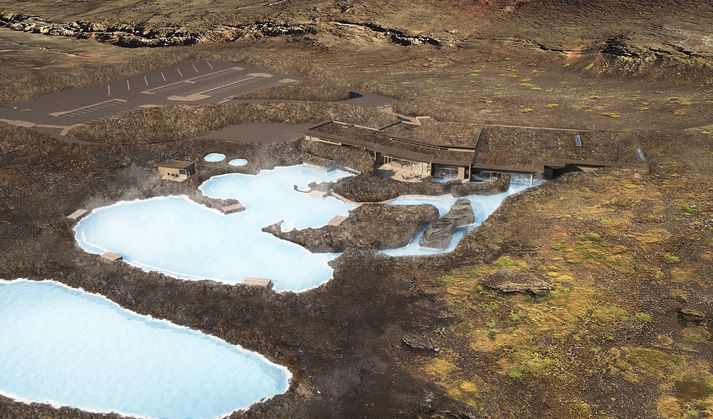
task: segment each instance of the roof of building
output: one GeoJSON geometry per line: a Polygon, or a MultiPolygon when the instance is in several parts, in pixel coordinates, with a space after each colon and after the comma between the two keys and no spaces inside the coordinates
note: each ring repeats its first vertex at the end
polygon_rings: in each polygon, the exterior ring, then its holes
{"type": "Polygon", "coordinates": [[[364,148],[396,158],[407,160],[427,162],[442,164],[465,165],[470,165],[473,157],[473,151],[450,150],[447,146],[437,145],[432,142],[421,142],[416,139],[398,137],[385,132],[387,128],[382,130],[334,121],[329,121],[311,128],[306,132],[308,135],[347,145],[364,148]]]}
{"type": "Polygon", "coordinates": [[[525,172],[543,172],[545,167],[562,167],[570,164],[595,167],[614,166],[632,162],[636,159],[634,139],[620,132],[583,130],[583,131],[494,126],[486,126],[478,140],[473,167],[483,170],[495,170],[525,172]],[[578,146],[577,137],[580,141],[578,146]]]}
{"type": "Polygon", "coordinates": [[[547,167],[560,168],[569,165],[597,167],[617,166],[636,161],[636,141],[634,136],[620,132],[489,125],[484,127],[472,124],[449,122],[441,122],[418,118],[420,124],[397,122],[378,128],[350,124],[338,121],[325,122],[309,129],[305,134],[329,141],[363,148],[399,159],[460,166],[467,165],[479,170],[527,173],[544,173],[547,167]]]}
{"type": "Polygon", "coordinates": [[[184,169],[194,164],[195,163],[191,161],[187,161],[171,159],[169,160],[162,161],[156,164],[156,166],[161,167],[177,169],[184,169]]]}
{"type": "Polygon", "coordinates": [[[418,119],[419,124],[409,123],[402,123],[389,126],[380,131],[384,134],[425,144],[470,149],[474,149],[478,138],[482,129],[482,125],[454,122],[439,122],[429,118],[418,119]]]}

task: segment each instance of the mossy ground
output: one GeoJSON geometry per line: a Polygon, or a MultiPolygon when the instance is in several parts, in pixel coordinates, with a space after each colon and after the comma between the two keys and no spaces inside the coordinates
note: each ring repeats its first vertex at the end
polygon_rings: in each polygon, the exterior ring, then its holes
{"type": "Polygon", "coordinates": [[[605,415],[682,417],[713,414],[711,361],[711,334],[707,325],[686,321],[678,311],[683,306],[708,307],[704,296],[711,292],[713,225],[713,190],[702,173],[677,164],[626,170],[611,169],[597,173],[579,174],[552,182],[509,202],[479,231],[467,237],[457,256],[462,258],[482,239],[502,244],[492,255],[482,257],[480,263],[466,264],[453,269],[439,280],[450,312],[457,321],[446,331],[438,356],[423,360],[426,378],[438,384],[447,393],[485,415],[513,414],[538,406],[550,415],[574,417],[605,415]],[[481,280],[494,270],[501,269],[536,269],[556,286],[546,296],[505,295],[481,286],[481,280]],[[513,241],[527,245],[512,246],[513,241]]]}

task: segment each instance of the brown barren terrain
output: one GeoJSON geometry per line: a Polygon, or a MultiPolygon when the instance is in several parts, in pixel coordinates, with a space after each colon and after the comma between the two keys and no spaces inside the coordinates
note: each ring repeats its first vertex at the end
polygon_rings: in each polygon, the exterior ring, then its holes
{"type": "MultiPolygon", "coordinates": [[[[96,34],[59,36],[25,33],[22,25],[0,30],[0,102],[14,102],[66,88],[95,84],[188,59],[217,59],[248,63],[311,80],[246,96],[256,102],[146,109],[71,130],[66,139],[88,142],[74,145],[20,127],[0,126],[0,278],[53,279],[103,295],[132,310],[192,327],[260,352],[291,369],[295,376],[290,391],[233,417],[701,417],[713,415],[713,343],[711,336],[713,272],[713,3],[675,0],[387,2],[362,1],[188,2],[150,1],[22,2],[0,1],[3,16],[34,15],[58,25],[76,21],[102,23],[96,34]],[[196,137],[237,123],[314,123],[333,118],[381,119],[382,114],[341,103],[349,90],[395,97],[395,111],[451,123],[507,125],[490,131],[512,140],[512,147],[536,143],[553,127],[600,131],[598,154],[623,143],[642,147],[648,160],[630,159],[624,167],[568,174],[508,199],[483,225],[467,235],[452,255],[393,259],[340,239],[347,252],[336,262],[334,280],[301,295],[177,279],[120,264],[107,264],[77,248],[66,215],[81,207],[93,208],[125,199],[184,193],[197,198],[196,187],[210,176],[230,170],[249,171],[300,162],[314,154],[365,167],[365,155],[311,148],[301,143],[253,144],[196,137]],[[197,160],[215,150],[249,159],[249,165],[239,169],[199,167],[199,176],[183,184],[159,183],[150,162],[171,158],[197,160]],[[193,45],[156,48],[125,48],[113,45],[165,36],[167,26],[193,45]],[[228,29],[220,27],[267,23],[283,27],[228,29]],[[120,25],[132,25],[131,40],[120,25]]],[[[0,417],[98,417],[74,410],[24,404],[0,397],[0,417]]],[[[336,186],[357,196],[380,197],[402,192],[391,185],[351,180],[336,186]]],[[[518,148],[494,151],[526,160],[529,151],[518,148]]],[[[398,242],[393,228],[383,230],[378,242],[398,242]]],[[[361,219],[358,227],[378,229],[385,217],[375,217],[371,227],[361,219]]],[[[434,186],[408,187],[429,192],[434,186]]]]}

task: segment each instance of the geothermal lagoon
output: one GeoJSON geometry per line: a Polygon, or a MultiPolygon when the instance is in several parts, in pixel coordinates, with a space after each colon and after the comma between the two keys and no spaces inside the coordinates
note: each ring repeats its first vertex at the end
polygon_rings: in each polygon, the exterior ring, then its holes
{"type": "MultiPolygon", "coordinates": [[[[75,228],[76,241],[85,251],[97,254],[111,252],[121,255],[125,262],[149,271],[157,271],[179,279],[196,280],[209,279],[231,284],[241,283],[246,278],[265,278],[273,281],[275,290],[299,292],[315,288],[332,278],[333,270],[328,263],[341,255],[337,253],[313,253],[298,245],[263,232],[263,228],[282,221],[282,231],[323,227],[336,215],[346,216],[357,206],[329,196],[321,197],[297,191],[308,190],[311,182],[335,182],[352,174],[341,170],[323,171],[303,164],[260,171],[257,175],[234,173],[214,176],[200,186],[200,191],[209,198],[239,200],[246,211],[228,215],[195,202],[185,196],[171,196],[121,202],[97,209],[79,222],[75,228]]],[[[477,222],[456,231],[447,249],[432,249],[419,246],[420,233],[406,247],[382,251],[389,256],[420,256],[440,254],[452,251],[465,233],[479,225],[498,208],[504,199],[527,188],[522,185],[511,185],[509,192],[486,196],[469,196],[477,222]]],[[[388,202],[392,205],[413,205],[430,204],[437,207],[442,217],[457,200],[449,195],[444,197],[401,197],[388,202]]]]}
{"type": "Polygon", "coordinates": [[[272,279],[276,291],[304,291],[315,287],[331,279],[333,270],[328,263],[340,255],[329,253],[313,253],[296,244],[282,240],[262,231],[264,227],[282,221],[285,229],[325,226],[336,215],[347,215],[355,206],[331,197],[324,198],[295,191],[294,186],[307,190],[309,182],[333,182],[352,174],[338,170],[326,172],[301,165],[261,171],[258,175],[242,174],[227,174],[213,177],[200,186],[202,193],[210,198],[237,199],[245,206],[245,211],[228,215],[199,204],[184,196],[173,196],[121,202],[95,210],[76,225],[75,234],[79,245],[88,252],[99,254],[110,251],[121,255],[127,263],[147,270],[161,272],[180,279],[210,279],[231,284],[241,283],[247,277],[272,279]]]}
{"type": "Polygon", "coordinates": [[[0,352],[3,356],[0,366],[0,394],[22,401],[47,403],[57,406],[70,406],[92,412],[112,412],[148,418],[217,418],[288,390],[291,375],[286,368],[272,363],[262,356],[203,333],[126,310],[106,298],[74,289],[52,281],[0,280],[0,352]]]}

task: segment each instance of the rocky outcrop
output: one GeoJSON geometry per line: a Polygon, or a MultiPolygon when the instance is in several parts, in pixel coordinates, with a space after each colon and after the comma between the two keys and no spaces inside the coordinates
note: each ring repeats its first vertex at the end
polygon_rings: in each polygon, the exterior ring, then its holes
{"type": "Polygon", "coordinates": [[[281,222],[262,229],[281,239],[290,241],[300,245],[314,252],[342,252],[348,248],[363,249],[379,249],[396,248],[406,246],[424,225],[437,219],[438,215],[437,209],[430,205],[408,206],[394,206],[378,204],[366,204],[353,209],[346,220],[338,226],[326,226],[314,229],[293,230],[288,232],[281,231],[281,222]]]}
{"type": "Polygon", "coordinates": [[[539,296],[544,295],[555,288],[552,284],[545,280],[542,276],[535,272],[527,269],[519,269],[503,268],[487,276],[482,282],[483,286],[506,293],[528,293],[539,296]]]}
{"type": "Polygon", "coordinates": [[[420,45],[426,44],[434,46],[442,46],[442,42],[435,38],[423,35],[412,35],[395,29],[387,28],[371,23],[360,23],[341,20],[332,22],[332,23],[337,25],[361,27],[386,36],[394,43],[405,46],[420,45]]]}
{"type": "Polygon", "coordinates": [[[335,185],[333,192],[355,202],[383,202],[397,197],[403,195],[426,195],[435,196],[447,194],[450,188],[449,185],[430,182],[403,182],[370,174],[362,174],[357,176],[347,178],[342,180],[335,185]]]}
{"type": "Polygon", "coordinates": [[[48,35],[73,37],[83,39],[94,39],[98,41],[125,47],[152,47],[190,45],[194,44],[224,41],[232,41],[246,37],[280,36],[289,35],[303,35],[317,32],[313,25],[297,24],[280,24],[269,22],[259,22],[241,25],[217,25],[200,32],[190,31],[181,27],[168,27],[152,28],[142,25],[134,25],[123,23],[110,24],[106,22],[97,22],[75,21],[67,23],[48,22],[39,17],[6,12],[0,15],[0,25],[13,30],[48,35]]]}
{"type": "Polygon", "coordinates": [[[351,168],[362,173],[369,173],[373,171],[373,157],[369,151],[350,147],[344,147],[313,141],[303,141],[301,145],[303,152],[308,156],[312,156],[336,161],[347,167],[351,168]]]}
{"type": "MultiPolygon", "coordinates": [[[[201,31],[191,31],[179,26],[157,27],[149,27],[143,24],[134,25],[126,23],[119,23],[76,21],[62,23],[46,21],[40,17],[5,11],[0,16],[0,27],[6,27],[13,30],[56,36],[65,36],[83,39],[88,38],[125,47],[151,47],[189,45],[201,43],[234,41],[241,38],[252,37],[298,36],[317,33],[317,23],[295,24],[268,22],[258,22],[246,24],[232,25],[221,24],[212,26],[201,31]]],[[[357,26],[366,29],[379,36],[384,37],[393,43],[406,46],[425,45],[442,46],[441,40],[423,35],[412,35],[405,32],[369,23],[355,23],[343,21],[335,21],[322,24],[334,27],[339,26],[357,26]]]]}
{"type": "Polygon", "coordinates": [[[455,229],[475,222],[475,219],[470,201],[462,197],[456,201],[447,214],[430,225],[424,233],[420,240],[419,244],[424,247],[439,249],[443,249],[447,248],[451,241],[452,236],[455,229]]]}
{"type": "Polygon", "coordinates": [[[427,336],[419,335],[410,333],[403,336],[402,340],[403,344],[413,349],[421,350],[438,352],[440,350],[438,348],[431,338],[427,336]]]}
{"type": "Polygon", "coordinates": [[[491,195],[508,191],[510,182],[510,175],[507,174],[494,181],[486,182],[472,182],[452,185],[451,192],[454,196],[459,197],[471,195],[491,195]]]}
{"type": "Polygon", "coordinates": [[[682,319],[688,322],[696,323],[706,325],[709,320],[707,316],[701,311],[697,309],[689,307],[683,307],[679,309],[679,313],[682,319]]]}

